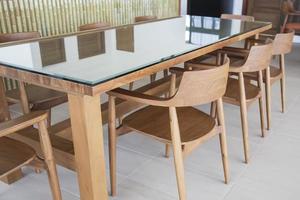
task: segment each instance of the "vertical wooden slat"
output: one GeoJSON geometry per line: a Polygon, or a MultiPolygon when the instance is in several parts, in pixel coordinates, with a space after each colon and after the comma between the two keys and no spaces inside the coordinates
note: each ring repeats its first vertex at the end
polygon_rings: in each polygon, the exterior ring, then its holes
{"type": "Polygon", "coordinates": [[[132,23],[135,16],[148,15],[155,15],[159,17],[170,17],[178,15],[179,5],[179,0],[166,0],[162,1],[158,0],[71,0],[0,0],[0,33],[18,32],[25,31],[39,31],[42,36],[48,36],[71,32],[77,31],[77,27],[83,24],[103,21],[111,24],[112,25],[118,25],[132,23]]]}

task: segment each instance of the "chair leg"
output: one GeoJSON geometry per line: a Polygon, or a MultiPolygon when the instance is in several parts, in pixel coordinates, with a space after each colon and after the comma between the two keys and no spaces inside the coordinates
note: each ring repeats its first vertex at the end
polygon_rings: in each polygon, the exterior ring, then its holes
{"type": "Polygon", "coordinates": [[[223,127],[222,128],[222,132],[219,134],[220,146],[221,150],[223,167],[224,173],[225,184],[228,184],[229,180],[229,173],[228,160],[227,145],[226,136],[225,121],[224,116],[223,103],[222,99],[219,99],[217,102],[217,113],[219,126],[223,127]]]}
{"type": "Polygon", "coordinates": [[[285,111],[285,79],[283,76],[281,80],[280,79],[281,91],[281,110],[283,114],[285,111]]]}
{"type": "Polygon", "coordinates": [[[134,86],[134,82],[131,82],[129,85],[129,90],[132,91],[134,86]]]}
{"type": "Polygon", "coordinates": [[[115,101],[115,97],[111,96],[109,96],[109,112],[108,116],[109,136],[109,154],[110,174],[111,192],[111,196],[116,196],[117,192],[116,187],[116,144],[116,136],[117,138],[116,131],[116,120],[115,101]]]}
{"type": "MultiPolygon", "coordinates": [[[[264,116],[263,101],[262,95],[259,98],[259,103],[260,117],[261,127],[262,137],[265,137],[265,125],[264,116]]],[[[258,78],[258,85],[260,89],[260,90],[262,94],[263,89],[263,78],[262,71],[259,71],[258,78]]]]}
{"type": "Polygon", "coordinates": [[[52,120],[51,119],[51,108],[47,110],[48,117],[47,120],[47,127],[51,127],[52,120]]]}
{"type": "Polygon", "coordinates": [[[267,122],[267,130],[270,130],[271,126],[271,90],[270,73],[270,69],[269,66],[266,70],[266,80],[265,84],[266,100],[266,106],[267,122]]]}
{"type": "Polygon", "coordinates": [[[186,193],[184,175],[184,169],[183,160],[182,147],[180,133],[177,116],[176,109],[175,107],[171,107],[169,108],[170,122],[171,131],[172,143],[173,147],[174,159],[176,174],[179,197],[180,200],[186,200],[186,193]]]}
{"type": "Polygon", "coordinates": [[[216,117],[217,107],[216,102],[212,102],[211,105],[210,112],[210,116],[214,118],[216,117]]]}
{"type": "Polygon", "coordinates": [[[284,85],[286,85],[285,80],[285,62],[284,55],[280,55],[280,66],[282,73],[282,77],[280,81],[281,87],[281,106],[282,108],[281,109],[283,114],[285,111],[285,101],[286,103],[285,94],[285,90],[286,86],[284,85]]]}
{"type": "Polygon", "coordinates": [[[170,145],[169,144],[165,144],[165,157],[168,158],[170,157],[170,145]]]}
{"type": "Polygon", "coordinates": [[[169,72],[168,69],[166,69],[162,72],[164,73],[164,77],[167,77],[169,72]]]}
{"type": "Polygon", "coordinates": [[[246,97],[245,93],[245,89],[243,73],[240,72],[239,75],[239,79],[240,97],[240,107],[242,127],[243,136],[244,154],[245,159],[245,163],[248,163],[249,161],[249,153],[248,134],[248,127],[247,110],[246,97]]]}
{"type": "Polygon", "coordinates": [[[151,83],[155,81],[156,79],[156,77],[157,73],[153,73],[155,74],[151,74],[150,77],[150,81],[151,83]]]}
{"type": "Polygon", "coordinates": [[[22,108],[23,114],[26,114],[30,112],[30,106],[28,100],[28,98],[24,82],[19,81],[18,83],[19,83],[20,100],[20,103],[22,108]]]}
{"type": "Polygon", "coordinates": [[[57,174],[56,165],[55,163],[51,144],[46,125],[46,120],[45,120],[38,123],[40,140],[41,145],[44,155],[44,159],[47,166],[47,171],[49,179],[50,185],[52,191],[53,197],[56,200],[62,200],[61,193],[58,177],[57,174]]]}

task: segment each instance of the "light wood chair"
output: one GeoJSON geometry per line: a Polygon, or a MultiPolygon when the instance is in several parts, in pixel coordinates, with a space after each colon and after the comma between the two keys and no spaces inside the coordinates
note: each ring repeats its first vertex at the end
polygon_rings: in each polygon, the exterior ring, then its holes
{"type": "MultiPolygon", "coordinates": [[[[278,64],[277,66],[271,65],[268,70],[270,75],[269,76],[265,76],[264,75],[263,80],[265,83],[266,100],[267,118],[267,129],[269,130],[271,127],[271,86],[278,81],[280,81],[281,91],[281,110],[283,114],[285,111],[285,107],[286,103],[285,98],[285,62],[285,55],[291,52],[292,51],[293,41],[294,36],[295,32],[294,31],[290,31],[286,33],[281,33],[274,36],[270,35],[267,38],[267,41],[269,38],[273,39],[273,51],[272,55],[276,57],[278,57],[278,64]]],[[[253,73],[246,73],[245,76],[250,79],[255,80],[257,79],[257,74],[253,73]]],[[[255,39],[251,41],[252,44],[256,43],[257,44],[265,43],[266,39],[255,39]]]]}
{"type": "Polygon", "coordinates": [[[255,18],[253,16],[243,15],[225,14],[222,14],[221,17],[221,19],[228,19],[235,20],[233,19],[237,20],[246,21],[254,22],[255,20],[255,18]]]}
{"type": "MultiPolygon", "coordinates": [[[[44,111],[36,111],[24,115],[18,118],[11,120],[8,113],[4,113],[2,118],[1,114],[0,133],[0,179],[8,175],[9,174],[21,169],[25,165],[32,165],[36,166],[35,162],[39,162],[42,161],[38,157],[34,149],[27,145],[18,141],[11,139],[7,136],[23,129],[30,127],[35,124],[38,126],[39,131],[39,135],[44,156],[45,167],[47,171],[49,179],[50,186],[52,191],[53,199],[57,200],[61,200],[61,193],[58,180],[56,168],[51,145],[46,125],[48,113],[44,111]]],[[[7,100],[6,102],[1,102],[4,108],[6,108],[0,112],[7,112],[8,108],[7,100]]],[[[2,84],[0,84],[1,88],[2,91],[2,84]]]]}
{"type": "Polygon", "coordinates": [[[85,24],[78,27],[80,28],[77,28],[81,31],[83,31],[95,29],[99,29],[106,28],[110,27],[110,24],[105,22],[97,22],[95,23],[85,24]]]}
{"type": "MultiPolygon", "coordinates": [[[[48,122],[48,126],[52,125],[51,124],[51,108],[64,103],[67,102],[67,95],[64,93],[49,89],[29,84],[25,84],[24,82],[18,81],[19,88],[8,90],[6,92],[6,96],[9,103],[21,103],[23,113],[29,113],[30,111],[41,110],[47,110],[49,115],[48,122]]],[[[39,38],[40,34],[37,32],[24,32],[22,33],[18,33],[0,34],[0,43],[32,39],[39,38]]]]}
{"type": "Polygon", "coordinates": [[[186,71],[181,68],[173,68],[169,71],[173,72],[170,85],[170,94],[166,97],[157,97],[122,89],[118,89],[108,92],[109,96],[109,138],[110,160],[111,187],[112,195],[116,195],[116,144],[117,136],[133,131],[146,135],[165,144],[172,145],[173,149],[179,196],[181,200],[186,200],[183,159],[202,143],[214,136],[219,135],[220,140],[224,171],[225,183],[229,181],[226,138],[222,97],[225,93],[228,76],[229,62],[228,58],[225,64],[219,67],[210,70],[198,71],[186,71]],[[131,114],[124,118],[121,125],[116,130],[115,117],[115,100],[116,98],[149,105],[131,114]],[[205,104],[217,101],[217,120],[209,115],[193,107],[197,105],[205,104]],[[178,87],[176,85],[176,73],[181,80],[178,87]]]}
{"type": "MultiPolygon", "coordinates": [[[[228,81],[227,88],[226,92],[223,98],[224,102],[239,106],[240,106],[241,119],[243,136],[245,162],[248,163],[249,161],[248,126],[247,113],[247,109],[254,101],[259,100],[259,104],[261,127],[262,136],[264,137],[265,133],[263,101],[263,72],[265,72],[265,77],[269,77],[270,74],[268,69],[270,64],[272,54],[273,44],[271,43],[258,46],[254,46],[249,50],[244,50],[244,55],[246,59],[239,62],[234,62],[230,64],[230,68],[229,70],[231,75],[228,81]],[[245,74],[250,72],[257,74],[257,85],[252,84],[251,82],[245,80],[245,74]],[[237,75],[238,79],[235,78],[237,75]]],[[[185,67],[192,69],[195,68],[199,68],[203,69],[206,65],[193,64],[189,64],[185,67]]],[[[216,106],[212,103],[211,113],[212,117],[216,111],[216,106]]],[[[210,65],[206,66],[210,68],[210,65]]]]}
{"type": "Polygon", "coordinates": [[[137,16],[136,15],[135,20],[136,23],[141,22],[150,21],[157,20],[157,16],[137,16]]]}
{"type": "Polygon", "coordinates": [[[300,11],[297,11],[294,6],[294,2],[291,0],[285,0],[282,5],[282,9],[283,13],[285,16],[284,21],[281,30],[282,34],[283,33],[289,30],[294,30],[299,31],[300,29],[300,23],[298,22],[290,22],[291,18],[295,17],[299,17],[300,15],[300,11]]]}

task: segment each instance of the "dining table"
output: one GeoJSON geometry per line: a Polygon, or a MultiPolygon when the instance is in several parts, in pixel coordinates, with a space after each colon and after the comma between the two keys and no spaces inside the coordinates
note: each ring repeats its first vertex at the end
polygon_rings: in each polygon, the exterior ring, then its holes
{"type": "MultiPolygon", "coordinates": [[[[271,29],[272,24],[267,22],[248,22],[237,20],[228,20],[210,17],[185,15],[171,18],[139,23],[71,33],[62,35],[5,43],[0,44],[0,76],[67,93],[70,116],[70,130],[72,134],[72,144],[74,148],[74,169],[77,173],[81,200],[108,200],[104,149],[103,125],[108,121],[103,119],[103,108],[101,104],[100,95],[115,88],[122,87],[130,83],[198,57],[215,51],[271,29]]],[[[68,159],[59,156],[58,150],[53,149],[59,164],[63,164],[68,159]]],[[[5,100],[5,90],[0,90],[0,101],[5,100]]],[[[1,115],[6,113],[0,104],[1,115]]],[[[18,139],[28,142],[23,136],[18,139]]],[[[61,143],[61,145],[71,145],[68,143],[61,143]]]]}

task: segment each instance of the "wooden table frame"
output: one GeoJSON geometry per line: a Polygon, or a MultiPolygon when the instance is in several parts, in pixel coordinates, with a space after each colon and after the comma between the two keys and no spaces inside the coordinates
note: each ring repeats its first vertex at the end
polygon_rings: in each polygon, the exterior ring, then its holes
{"type": "MultiPolygon", "coordinates": [[[[137,71],[94,86],[89,86],[40,74],[30,72],[0,65],[0,76],[14,79],[68,93],[69,105],[73,139],[75,152],[76,170],[78,175],[78,179],[81,199],[86,200],[108,200],[106,181],[103,134],[100,95],[110,90],[124,85],[163,70],[197,57],[214,51],[226,46],[250,37],[270,29],[272,26],[271,24],[231,38],[185,54],[171,59],[137,71]]],[[[60,156],[57,151],[53,150],[56,156],[60,156]]],[[[4,98],[3,92],[0,98],[4,98]]]]}

